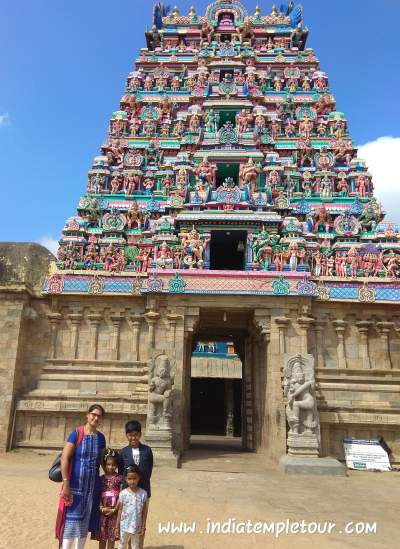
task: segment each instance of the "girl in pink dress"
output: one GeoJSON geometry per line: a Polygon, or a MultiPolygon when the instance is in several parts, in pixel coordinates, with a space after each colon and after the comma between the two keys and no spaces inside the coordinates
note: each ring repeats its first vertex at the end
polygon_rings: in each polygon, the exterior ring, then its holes
{"type": "Polygon", "coordinates": [[[121,487],[122,477],[117,473],[118,461],[118,452],[111,449],[107,449],[104,458],[104,462],[103,466],[105,474],[100,477],[101,483],[100,518],[100,530],[96,534],[92,534],[91,539],[99,541],[99,549],[114,549],[115,541],[119,540],[116,525],[117,515],[116,511],[121,487]]]}

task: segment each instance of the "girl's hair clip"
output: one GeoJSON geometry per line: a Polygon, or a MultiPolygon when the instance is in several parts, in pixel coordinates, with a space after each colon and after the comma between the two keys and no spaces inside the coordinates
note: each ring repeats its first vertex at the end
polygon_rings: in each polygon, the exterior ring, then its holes
{"type": "Polygon", "coordinates": [[[120,453],[116,450],[111,448],[107,448],[105,453],[104,456],[104,460],[111,459],[117,459],[119,454],[120,453]]]}

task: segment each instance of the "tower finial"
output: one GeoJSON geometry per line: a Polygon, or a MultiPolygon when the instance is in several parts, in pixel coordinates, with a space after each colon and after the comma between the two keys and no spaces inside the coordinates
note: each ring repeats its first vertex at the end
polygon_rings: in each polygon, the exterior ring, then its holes
{"type": "Polygon", "coordinates": [[[273,4],[271,12],[271,16],[277,16],[278,14],[277,9],[275,4],[273,4]]]}
{"type": "Polygon", "coordinates": [[[190,8],[189,13],[189,17],[193,18],[194,17],[196,16],[196,11],[194,6],[192,5],[190,8]]]}
{"type": "Polygon", "coordinates": [[[179,17],[180,15],[180,13],[178,7],[175,5],[173,9],[172,16],[175,17],[179,17]]]}
{"type": "Polygon", "coordinates": [[[261,8],[258,4],[255,9],[255,14],[254,14],[256,18],[259,18],[261,15],[261,8]]]}

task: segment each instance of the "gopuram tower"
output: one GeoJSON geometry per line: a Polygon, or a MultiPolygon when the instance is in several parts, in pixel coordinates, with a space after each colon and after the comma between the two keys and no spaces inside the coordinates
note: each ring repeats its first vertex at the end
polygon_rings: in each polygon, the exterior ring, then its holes
{"type": "Polygon", "coordinates": [[[384,221],[384,212],[374,196],[372,177],[349,136],[348,122],[329,90],[328,76],[307,44],[308,30],[303,24],[303,7],[291,5],[264,15],[258,6],[251,15],[239,0],[216,0],[200,16],[193,7],[183,15],[176,6],[171,12],[160,1],[154,8],[153,25],[126,84],[118,109],[111,116],[107,140],[93,161],[76,214],[66,220],[56,260],[42,286],[12,297],[20,306],[13,326],[19,342],[10,368],[14,382],[4,386],[9,397],[0,438],[1,447],[60,447],[66,432],[78,422],[88,404],[99,401],[108,410],[104,432],[113,445],[121,441],[123,422],[135,417],[147,424],[146,435],[161,456],[181,456],[189,444],[191,403],[191,354],[198,340],[233,341],[243,365],[241,434],[244,448],[264,453],[274,460],[287,453],[342,458],[342,436],[384,437],[398,461],[400,448],[395,433],[399,423],[399,408],[394,405],[399,393],[400,369],[400,261],[399,226],[384,221]],[[314,402],[311,417],[293,411],[290,402],[314,402]],[[308,383],[304,400],[290,389],[308,383]]]}

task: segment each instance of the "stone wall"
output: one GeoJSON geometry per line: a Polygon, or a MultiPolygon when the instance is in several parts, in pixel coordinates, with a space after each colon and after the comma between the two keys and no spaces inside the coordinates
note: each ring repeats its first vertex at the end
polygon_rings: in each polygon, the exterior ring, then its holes
{"type": "MultiPolygon", "coordinates": [[[[342,458],[342,436],[374,437],[383,436],[393,451],[393,461],[400,461],[399,413],[400,371],[400,326],[395,306],[387,305],[314,301],[310,298],[278,297],[165,295],[113,297],[97,295],[51,297],[40,294],[40,274],[32,276],[28,268],[14,284],[3,275],[0,291],[0,448],[4,450],[11,446],[55,448],[61,446],[66,434],[83,420],[87,406],[97,401],[105,406],[107,413],[103,429],[111,445],[119,446],[124,440],[123,425],[128,418],[136,418],[146,424],[148,385],[152,356],[164,351],[170,358],[175,376],[173,420],[173,444],[178,454],[187,448],[190,435],[190,357],[200,328],[215,334],[211,318],[225,310],[229,329],[238,329],[235,346],[243,350],[244,412],[243,424],[245,445],[276,460],[286,452],[287,430],[282,388],[283,354],[310,353],[315,357],[318,404],[320,414],[323,454],[342,458]]],[[[48,268],[48,257],[40,246],[29,249],[40,256],[41,269],[48,268]]],[[[8,273],[15,273],[8,260],[8,273]]]]}
{"type": "Polygon", "coordinates": [[[46,249],[39,245],[33,244],[0,243],[0,402],[0,451],[4,451],[10,447],[15,418],[15,406],[17,397],[38,381],[38,371],[34,363],[41,362],[40,344],[46,341],[46,328],[42,326],[38,333],[39,345],[34,345],[32,360],[25,360],[25,354],[28,350],[31,342],[30,326],[33,321],[37,319],[37,313],[33,304],[35,294],[39,293],[42,282],[47,274],[52,256],[46,249]]]}

